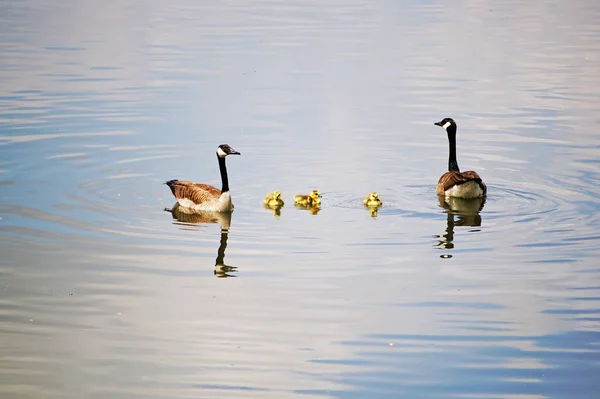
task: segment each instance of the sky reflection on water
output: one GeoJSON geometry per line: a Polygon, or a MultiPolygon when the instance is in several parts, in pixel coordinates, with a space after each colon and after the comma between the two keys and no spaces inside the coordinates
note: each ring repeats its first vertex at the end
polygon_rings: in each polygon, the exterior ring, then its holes
{"type": "Polygon", "coordinates": [[[0,7],[0,335],[0,397],[230,397],[593,398],[598,390],[598,343],[600,339],[599,217],[598,194],[600,136],[596,134],[599,113],[600,8],[595,2],[421,3],[316,2],[292,3],[117,1],[98,3],[35,0],[4,2],[0,7]],[[220,185],[214,147],[229,143],[245,155],[228,164],[235,211],[227,220],[169,213],[175,201],[163,182],[176,177],[220,185]],[[432,123],[448,115],[458,122],[458,156],[461,167],[479,171],[491,193],[481,210],[437,201],[434,186],[447,164],[447,138],[432,123]],[[319,213],[294,208],[292,196],[316,188],[324,195],[319,213]],[[287,203],[278,214],[261,206],[265,193],[280,189],[287,203]],[[385,202],[374,217],[360,202],[368,192],[377,191],[385,202]]]}

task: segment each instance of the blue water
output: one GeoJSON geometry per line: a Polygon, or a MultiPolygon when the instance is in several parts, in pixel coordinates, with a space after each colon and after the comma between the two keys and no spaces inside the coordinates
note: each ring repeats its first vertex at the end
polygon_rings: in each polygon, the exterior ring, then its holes
{"type": "Polygon", "coordinates": [[[89,2],[32,0],[0,2],[0,396],[10,398],[292,398],[597,398],[600,369],[600,206],[597,198],[600,167],[599,113],[600,6],[593,2],[424,3],[416,2],[196,2],[89,2]],[[176,202],[163,182],[175,178],[220,185],[215,149],[226,142],[243,154],[226,160],[235,209],[230,219],[211,220],[165,212],[176,202]],[[447,141],[443,130],[432,124],[448,116],[458,121],[458,165],[480,172],[490,191],[483,207],[441,203],[435,195],[436,180],[447,168],[447,141]],[[317,188],[323,194],[321,210],[310,212],[293,206],[292,196],[317,188]],[[263,196],[278,188],[287,202],[278,214],[262,206],[263,196]],[[362,197],[376,190],[385,203],[375,215],[362,206],[362,197]]]}

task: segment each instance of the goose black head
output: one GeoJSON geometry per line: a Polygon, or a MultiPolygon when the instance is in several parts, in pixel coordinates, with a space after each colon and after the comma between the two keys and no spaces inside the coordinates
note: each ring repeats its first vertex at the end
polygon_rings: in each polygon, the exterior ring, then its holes
{"type": "Polygon", "coordinates": [[[451,118],[444,118],[443,120],[439,122],[435,122],[434,125],[436,125],[442,127],[448,131],[449,130],[457,131],[456,130],[456,125],[455,121],[451,118]]]}
{"type": "Polygon", "coordinates": [[[223,144],[218,147],[216,152],[217,152],[218,157],[223,158],[224,158],[229,155],[242,155],[237,151],[227,144],[223,144]]]}

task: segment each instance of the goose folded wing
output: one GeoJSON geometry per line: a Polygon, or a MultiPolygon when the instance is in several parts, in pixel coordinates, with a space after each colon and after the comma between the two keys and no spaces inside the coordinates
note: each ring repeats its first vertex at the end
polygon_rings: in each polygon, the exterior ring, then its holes
{"type": "Polygon", "coordinates": [[[442,175],[439,180],[438,185],[443,187],[443,191],[445,191],[453,187],[453,186],[463,184],[470,181],[475,181],[481,186],[485,194],[486,187],[477,173],[473,171],[458,172],[454,171],[449,171],[442,175]]]}
{"type": "Polygon", "coordinates": [[[178,180],[176,181],[170,182],[169,186],[174,196],[178,199],[188,199],[197,204],[209,201],[220,196],[222,191],[210,185],[178,180]]]}
{"type": "Polygon", "coordinates": [[[467,181],[476,181],[479,185],[483,191],[483,195],[485,195],[487,191],[487,187],[485,183],[482,180],[478,173],[474,171],[466,171],[461,173],[463,177],[467,179],[467,181]]]}

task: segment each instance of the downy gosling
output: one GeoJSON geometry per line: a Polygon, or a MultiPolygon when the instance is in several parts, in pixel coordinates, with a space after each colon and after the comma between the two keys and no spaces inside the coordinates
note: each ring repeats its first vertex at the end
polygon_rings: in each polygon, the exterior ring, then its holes
{"type": "Polygon", "coordinates": [[[307,207],[317,207],[321,205],[321,196],[318,190],[312,190],[310,194],[306,195],[294,195],[294,204],[307,207]]]}
{"type": "Polygon", "coordinates": [[[373,192],[369,194],[363,199],[363,204],[368,207],[379,207],[382,205],[382,201],[379,197],[377,192],[373,192]]]}
{"type": "Polygon", "coordinates": [[[275,191],[266,195],[264,199],[264,205],[269,208],[274,208],[281,207],[284,205],[284,201],[279,190],[275,190],[275,191]]]}

